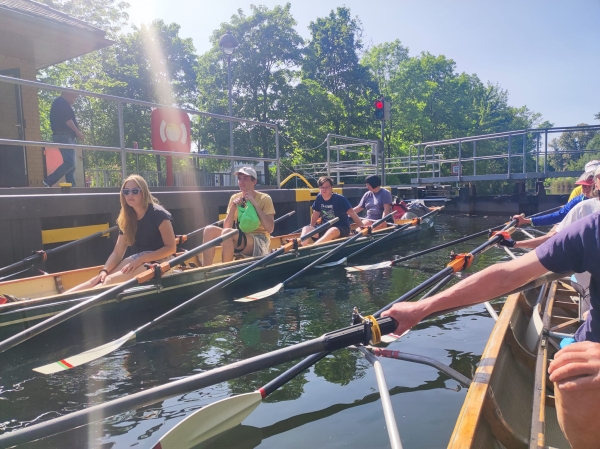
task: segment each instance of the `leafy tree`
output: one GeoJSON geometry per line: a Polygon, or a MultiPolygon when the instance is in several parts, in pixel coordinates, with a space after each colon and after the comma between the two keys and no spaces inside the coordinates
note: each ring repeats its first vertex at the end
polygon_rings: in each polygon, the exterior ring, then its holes
{"type": "MultiPolygon", "coordinates": [[[[220,37],[228,30],[237,38],[239,44],[231,58],[232,77],[233,115],[256,121],[276,123],[284,129],[288,121],[286,105],[286,99],[291,94],[296,68],[301,61],[303,40],[294,29],[296,22],[290,13],[291,6],[288,2],[285,6],[277,6],[272,9],[262,6],[251,5],[251,16],[246,16],[240,8],[237,15],[232,16],[229,23],[224,23],[211,35],[212,49],[200,58],[200,70],[198,80],[201,97],[197,106],[202,110],[226,115],[228,99],[226,61],[219,46],[220,37]]],[[[272,131],[259,125],[236,125],[235,141],[236,155],[257,155],[254,148],[261,148],[261,157],[274,157],[274,137],[272,131]]],[[[226,154],[229,146],[228,123],[208,121],[200,132],[203,147],[226,154]]],[[[270,183],[268,165],[265,161],[266,183],[270,183]]]]}

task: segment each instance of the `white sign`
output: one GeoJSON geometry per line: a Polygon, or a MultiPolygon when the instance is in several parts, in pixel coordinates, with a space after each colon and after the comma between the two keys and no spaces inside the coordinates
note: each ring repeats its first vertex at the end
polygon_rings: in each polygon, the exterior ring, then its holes
{"type": "Polygon", "coordinates": [[[452,175],[456,175],[457,176],[462,175],[462,168],[461,164],[455,163],[451,165],[451,171],[452,175]]]}

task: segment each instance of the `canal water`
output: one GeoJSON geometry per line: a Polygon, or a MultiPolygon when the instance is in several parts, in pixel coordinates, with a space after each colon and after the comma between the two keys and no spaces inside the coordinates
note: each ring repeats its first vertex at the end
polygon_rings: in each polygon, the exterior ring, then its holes
{"type": "MultiPolygon", "coordinates": [[[[0,368],[0,433],[16,429],[230,363],[303,341],[349,324],[353,306],[365,313],[374,312],[443,268],[447,262],[450,248],[405,262],[401,267],[351,274],[340,267],[314,271],[290,284],[276,296],[249,304],[233,303],[231,296],[216,298],[146,333],[137,343],[83,367],[48,377],[32,372],[31,368],[41,364],[20,353],[22,362],[0,368]]],[[[326,358],[270,396],[243,423],[206,447],[217,448],[339,448],[390,447],[373,369],[356,351],[341,350],[326,358]]],[[[293,364],[288,364],[164,401],[146,408],[111,417],[59,435],[21,446],[26,448],[148,448],[185,416],[203,406],[232,395],[254,391],[293,364]]],[[[458,383],[430,367],[389,359],[382,359],[402,442],[406,449],[446,447],[466,393],[458,383]]],[[[480,304],[422,324],[388,348],[435,358],[471,378],[494,322],[480,304]]],[[[407,254],[500,224],[501,217],[445,216],[437,217],[435,229],[428,232],[419,240],[381,249],[380,253],[359,257],[359,264],[372,263],[407,254]]],[[[492,248],[481,256],[469,271],[475,271],[509,258],[501,248],[492,248]]],[[[486,239],[482,237],[454,247],[457,252],[469,251],[486,239]]],[[[73,346],[55,354],[64,357],[81,351],[76,341],[73,346]]],[[[113,340],[130,329],[107,329],[107,335],[113,340]]],[[[494,305],[498,311],[502,304],[499,299],[494,305]]]]}

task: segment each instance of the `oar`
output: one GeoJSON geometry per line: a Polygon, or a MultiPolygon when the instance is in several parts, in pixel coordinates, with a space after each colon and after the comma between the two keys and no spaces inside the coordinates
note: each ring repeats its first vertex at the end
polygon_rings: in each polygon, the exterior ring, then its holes
{"type": "MultiPolygon", "coordinates": [[[[490,229],[481,231],[474,234],[457,239],[447,243],[443,244],[403,257],[388,261],[381,262],[374,264],[358,266],[350,266],[345,268],[348,272],[365,271],[378,269],[395,266],[408,260],[458,244],[487,234],[491,231],[502,229],[502,228],[507,229],[514,220],[510,222],[511,223],[499,225],[490,229]]],[[[548,213],[557,209],[555,208],[532,215],[529,218],[548,213]]]]}
{"type": "MultiPolygon", "coordinates": [[[[467,264],[463,263],[468,255],[462,258],[454,260],[451,265],[375,313],[372,320],[368,316],[368,322],[351,326],[331,332],[317,338],[263,354],[153,388],[126,396],[18,430],[0,435],[0,446],[16,445],[48,436],[87,424],[91,422],[161,401],[176,396],[223,382],[300,358],[323,352],[329,352],[357,344],[377,343],[377,338],[372,338],[374,334],[384,335],[394,331],[398,323],[390,317],[377,318],[384,311],[389,309],[396,303],[412,299],[448,274],[466,268],[467,264]]],[[[487,247],[500,241],[502,235],[496,235],[471,252],[470,256],[475,257],[487,247]]]]}
{"type": "Polygon", "coordinates": [[[231,238],[238,233],[237,229],[232,231],[195,248],[181,255],[160,264],[141,273],[130,280],[115,286],[39,323],[1,342],[0,343],[0,352],[3,352],[10,348],[23,342],[85,311],[94,306],[103,300],[114,297],[117,294],[127,289],[143,283],[154,278],[159,274],[165,273],[174,267],[186,261],[188,258],[220,244],[227,239],[231,238]]]}
{"type": "Polygon", "coordinates": [[[345,247],[359,238],[369,234],[371,230],[393,216],[393,213],[391,213],[377,221],[371,225],[360,229],[357,234],[347,239],[343,242],[339,244],[333,249],[317,259],[287,279],[273,287],[236,300],[238,302],[249,302],[259,300],[270,296],[280,291],[288,283],[292,281],[341,250],[345,247]]]}
{"type": "Polygon", "coordinates": [[[205,441],[225,431],[238,425],[258,407],[264,398],[308,368],[329,354],[329,352],[322,352],[310,356],[283,373],[256,391],[227,398],[208,405],[196,411],[185,418],[161,437],[158,443],[154,445],[152,449],[181,449],[192,448],[205,441]]]}
{"type": "Polygon", "coordinates": [[[94,233],[80,239],[73,241],[52,249],[46,251],[40,250],[18,262],[12,264],[2,268],[0,268],[0,275],[18,268],[29,265],[33,265],[39,261],[45,261],[49,255],[57,253],[78,245],[85,242],[102,236],[118,229],[118,226],[114,226],[105,230],[94,233]]]}
{"type": "Polygon", "coordinates": [[[387,240],[393,238],[397,234],[403,231],[411,226],[418,226],[422,220],[430,216],[438,214],[444,206],[425,214],[421,217],[412,219],[408,223],[400,225],[396,223],[393,225],[397,228],[385,236],[362,248],[353,253],[346,257],[334,262],[325,263],[316,267],[319,268],[323,268],[335,266],[345,264],[347,260],[369,249],[373,246],[377,244],[385,242],[387,240]]]}
{"type": "Polygon", "coordinates": [[[184,235],[180,235],[176,236],[176,245],[178,245],[185,242],[191,237],[198,234],[203,231],[209,226],[217,226],[223,223],[225,219],[220,220],[200,228],[190,233],[184,235]]]}
{"type": "MultiPolygon", "coordinates": [[[[257,268],[266,264],[280,255],[298,246],[303,241],[315,234],[321,232],[330,226],[335,221],[333,220],[322,225],[301,238],[290,241],[272,253],[263,257],[234,274],[228,277],[192,298],[179,305],[140,327],[128,333],[116,340],[59,361],[35,368],[33,370],[45,374],[50,374],[74,368],[104,356],[118,349],[127,342],[133,340],[143,332],[151,328],[170,317],[188,307],[192,304],[212,293],[228,285],[257,268]]],[[[184,253],[189,258],[190,252],[184,253]]]]}

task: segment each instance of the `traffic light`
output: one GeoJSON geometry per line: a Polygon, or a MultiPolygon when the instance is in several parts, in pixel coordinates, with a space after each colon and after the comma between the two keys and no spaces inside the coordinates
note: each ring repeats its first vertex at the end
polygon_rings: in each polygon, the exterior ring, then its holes
{"type": "Polygon", "coordinates": [[[375,119],[380,120],[384,120],[385,101],[383,97],[380,98],[374,101],[374,115],[375,119]]]}

